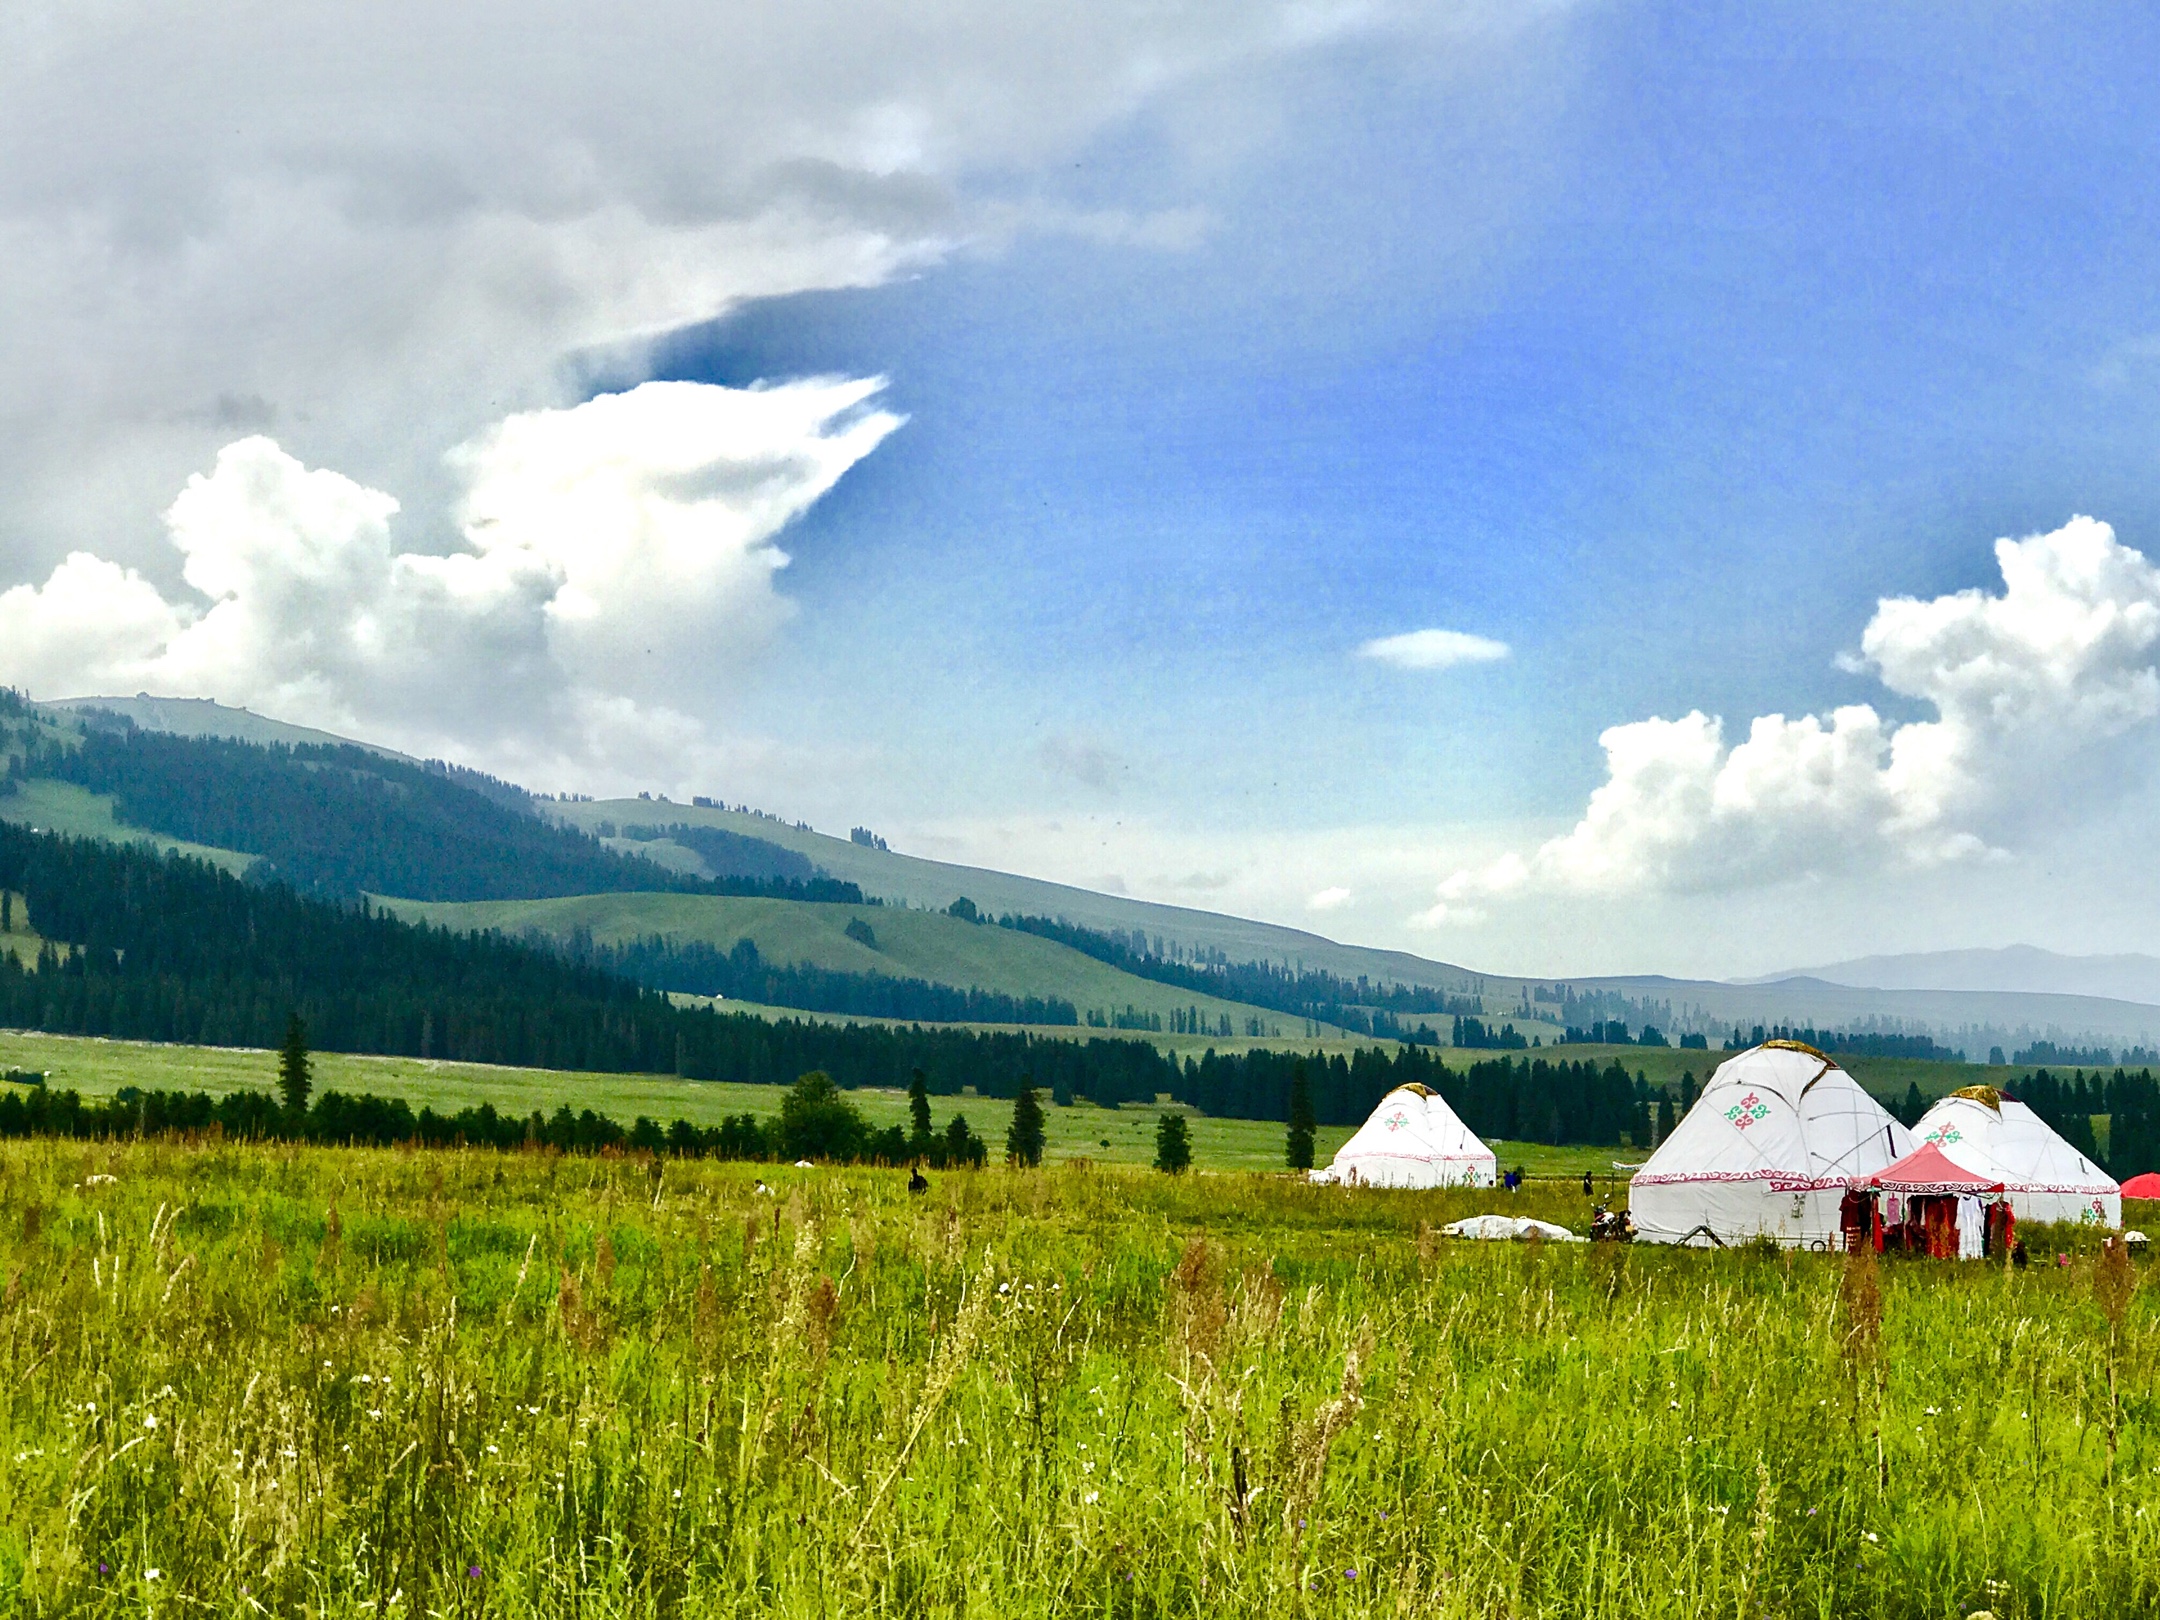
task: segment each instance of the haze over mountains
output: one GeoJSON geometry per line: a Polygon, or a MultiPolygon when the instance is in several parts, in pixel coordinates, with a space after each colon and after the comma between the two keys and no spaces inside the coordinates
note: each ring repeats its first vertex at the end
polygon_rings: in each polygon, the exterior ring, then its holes
{"type": "Polygon", "coordinates": [[[1572,1028],[1610,1021],[1719,1038],[1757,1025],[1928,1036],[1975,1059],[2043,1042],[2123,1052],[2160,1045],[2160,959],[2133,956],[2074,958],[2025,947],[1868,958],[1732,984],[1642,976],[1542,980],[1480,973],[1471,967],[1335,941],[1295,928],[1126,898],[1012,874],[895,853],[868,832],[841,838],[746,808],[705,801],[547,799],[452,766],[427,766],[381,750],[346,755],[346,740],[205,702],[97,697],[41,706],[37,711],[74,727],[104,711],[153,734],[205,740],[195,770],[222,779],[189,785],[188,751],[136,750],[162,762],[156,789],[74,762],[0,800],[0,816],[111,838],[147,830],[169,843],[322,890],[388,896],[445,925],[529,932],[581,950],[629,951],[661,936],[698,953],[708,983],[722,954],[747,940],[771,984],[824,983],[830,1010],[886,1011],[830,990],[832,984],[904,979],[949,993],[971,991],[1075,1008],[1084,1022],[1129,1011],[1143,1028],[1283,1034],[1287,990],[1186,994],[1179,976],[1249,964],[1283,975],[1333,975],[1336,1001],[1405,1012],[1403,1030],[1427,1027],[1447,1041],[1458,1013],[1553,1044],[1572,1028]],[[321,791],[323,825],[346,828],[312,855],[285,821],[249,829],[265,806],[313,802],[278,783],[276,757],[230,743],[286,746],[321,791]],[[947,916],[964,899],[981,915],[1056,919],[1081,931],[1083,950],[947,916]],[[931,915],[880,930],[873,912],[837,904],[851,899],[931,915]],[[606,906],[558,899],[581,894],[617,895],[606,906]]]}
{"type": "Polygon", "coordinates": [[[2039,993],[2109,998],[2160,1006],[2160,958],[2141,954],[2074,956],[2021,944],[2008,947],[1872,956],[1736,981],[1751,985],[1769,985],[1800,977],[1849,986],[1893,990],[1936,990],[2039,993]]]}

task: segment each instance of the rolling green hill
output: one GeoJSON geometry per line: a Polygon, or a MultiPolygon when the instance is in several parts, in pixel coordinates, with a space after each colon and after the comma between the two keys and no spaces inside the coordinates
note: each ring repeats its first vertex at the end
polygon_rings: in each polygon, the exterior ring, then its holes
{"type": "Polygon", "coordinates": [[[37,829],[116,842],[147,843],[164,852],[185,854],[206,860],[236,874],[244,874],[258,857],[241,852],[177,839],[125,824],[118,818],[111,795],[95,794],[71,783],[39,779],[26,782],[13,794],[0,799],[0,819],[37,829]]]}
{"type": "Polygon", "coordinates": [[[978,988],[1015,996],[1064,997],[1081,1009],[1110,1015],[1130,1008],[1163,1016],[1195,1007],[1207,1021],[1228,1017],[1234,1032],[1243,1036],[1254,1021],[1287,1037],[1304,1035],[1304,1022],[1284,1014],[1188,992],[1125,973],[1056,942],[998,927],[972,924],[938,913],[887,907],[814,904],[766,898],[642,893],[590,895],[547,900],[456,903],[380,902],[397,915],[462,930],[497,929],[514,936],[533,933],[564,942],[583,929],[596,944],[619,944],[655,934],[706,943],[724,951],[747,937],[766,958],[842,972],[920,979],[961,989],[978,988]],[[875,935],[874,947],[846,934],[850,923],[861,922],[875,935]]]}

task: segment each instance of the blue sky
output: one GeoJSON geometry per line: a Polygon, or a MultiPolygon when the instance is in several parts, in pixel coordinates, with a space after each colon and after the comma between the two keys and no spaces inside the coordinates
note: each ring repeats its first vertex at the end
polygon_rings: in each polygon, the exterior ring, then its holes
{"type": "Polygon", "coordinates": [[[1089,731],[1136,755],[1174,758],[1154,802],[1228,798],[1237,816],[1566,815],[1597,780],[1603,725],[1699,705],[1734,716],[1849,702],[1872,684],[1834,667],[1882,593],[1928,594],[1991,582],[1990,543],[2094,511],[2132,539],[2153,533],[2152,432],[2160,359],[2133,352],[2160,324],[2152,290],[2156,135],[2147,40],[2009,8],[1952,36],[1810,6],[1781,13],[1611,10],[1551,21],[1488,88],[1398,73],[1376,48],[1344,47],[1298,88],[1298,113],[1227,172],[1199,172],[1128,130],[1079,168],[1080,197],[1207,209],[1216,224],[1187,252],[1037,240],[878,288],[778,300],[673,340],[667,374],[736,383],[807,372],[883,373],[909,423],[804,519],[789,544],[807,657],[771,671],[771,716],[808,706],[858,736],[920,738],[927,769],[887,814],[941,793],[1009,805],[1034,788],[997,765],[1039,725],[1089,731]],[[1499,636],[1516,649],[1509,665],[1410,677],[1351,657],[1365,638],[1434,623],[1499,636]],[[957,776],[947,768],[954,732],[975,732],[987,756],[957,776]]]}
{"type": "Polygon", "coordinates": [[[103,218],[142,276],[59,255],[15,275],[12,484],[0,545],[21,626],[68,625],[68,601],[127,602],[111,655],[0,653],[0,674],[42,689],[115,683],[204,693],[482,762],[545,786],[714,790],[833,826],[868,819],[905,846],[1522,970],[1763,971],[1820,955],[2031,940],[2061,949],[2158,949],[2136,796],[2153,769],[2153,449],[2160,402],[2158,21],[2127,7],[1264,7],[1105,16],[854,1],[816,18],[660,4],[595,57],[572,6],[500,58],[438,41],[425,7],[340,56],[243,29],[170,72],[152,32],[114,30],[17,72],[37,160],[0,198],[0,222],[56,243],[59,219],[103,218]],[[331,550],[352,577],[452,580],[430,561],[492,544],[473,522],[478,488],[532,525],[460,605],[486,633],[443,637],[428,605],[321,588],[331,550]],[[735,491],[698,510],[716,549],[680,579],[618,570],[654,509],[690,487],[735,491]],[[137,63],[161,142],[76,125],[69,86],[137,63]],[[1369,640],[1432,628],[1505,642],[1502,660],[1415,671],[1358,655],[1369,640]],[[1802,728],[1737,751],[1754,717],[1871,707],[1835,770],[1802,728]],[[738,390],[793,383],[803,412],[761,450],[738,390]],[[643,624],[672,615],[665,675],[612,678],[643,624]],[[704,433],[716,463],[636,466],[641,439],[704,433]],[[1994,541],[2040,535],[2046,585],[2008,586],[1994,541]],[[300,489],[227,586],[266,479],[300,489]],[[1606,728],[1722,716],[1721,741],[1674,733],[1606,728]],[[411,655],[381,653],[390,602],[416,626],[411,655]],[[188,526],[160,516],[189,477],[208,481],[188,526]],[[115,571],[38,580],[78,546],[115,571]],[[470,640],[491,658],[452,671],[425,648],[470,640]],[[1878,617],[1895,596],[1938,603],[1927,623],[1878,617]],[[606,631],[572,644],[580,590],[606,631]],[[278,448],[214,460],[251,429],[278,448]],[[277,651],[295,614],[329,628],[277,651]],[[782,465],[767,509],[739,493],[782,465]],[[520,421],[557,449],[512,453],[520,421]],[[644,402],[581,416],[580,397],[644,402]],[[624,395],[652,378],[707,387],[624,395]]]}

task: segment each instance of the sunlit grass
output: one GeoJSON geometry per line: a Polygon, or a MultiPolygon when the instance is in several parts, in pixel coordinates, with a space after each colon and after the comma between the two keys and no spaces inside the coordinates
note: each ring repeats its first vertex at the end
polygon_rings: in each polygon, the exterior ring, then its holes
{"type": "MultiPolygon", "coordinates": [[[[1168,1177],[1102,1168],[944,1175],[916,1200],[899,1174],[536,1156],[185,1145],[0,1144],[0,1430],[0,1607],[27,1614],[976,1615],[1785,1615],[2136,1614],[2160,1602],[2151,1290],[2080,1253],[2063,1269],[1884,1265],[1873,1296],[1825,1256],[1452,1244],[1432,1229],[1501,1195],[1352,1193],[1255,1176],[1168,1177]]],[[[1565,1216],[1581,1200],[1532,1190],[1506,1207],[1565,1216]]]]}

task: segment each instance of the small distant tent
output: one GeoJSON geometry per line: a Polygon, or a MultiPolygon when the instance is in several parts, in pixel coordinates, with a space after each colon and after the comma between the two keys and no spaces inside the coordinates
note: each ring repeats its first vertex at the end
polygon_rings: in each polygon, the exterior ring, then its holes
{"type": "Polygon", "coordinates": [[[1850,1182],[1872,1176],[1911,1150],[1914,1138],[1831,1059],[1800,1042],[1771,1041],[1727,1059],[1712,1075],[1691,1110],[1630,1181],[1629,1210],[1639,1241],[1732,1244],[1763,1236],[1789,1246],[1832,1248],[1840,1243],[1840,1206],[1850,1182]]]}
{"type": "Polygon", "coordinates": [[[1365,1124],[1339,1150],[1328,1167],[1310,1172],[1314,1182],[1399,1188],[1490,1187],[1496,1183],[1496,1155],[1466,1127],[1436,1092],[1413,1082],[1388,1093],[1365,1124]]]}
{"type": "Polygon", "coordinates": [[[2146,1172],[2131,1178],[2121,1184],[2120,1195],[2123,1199],[2160,1200],[2160,1173],[2146,1172]]]}
{"type": "Polygon", "coordinates": [[[1915,1126],[1914,1134],[1921,1142],[1936,1144],[1952,1162],[1978,1175],[2003,1182],[2016,1215],[2020,1221],[2067,1222],[2115,1228],[2121,1226],[2121,1187],[2042,1120],[2030,1107],[1990,1086],[1965,1087],[1940,1099],[1915,1126]]]}

